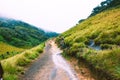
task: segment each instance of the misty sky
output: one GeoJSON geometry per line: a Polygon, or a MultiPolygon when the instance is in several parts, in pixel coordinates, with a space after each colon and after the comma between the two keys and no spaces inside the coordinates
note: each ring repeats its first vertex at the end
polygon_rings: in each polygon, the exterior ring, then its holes
{"type": "Polygon", "coordinates": [[[13,18],[16,19],[21,20],[25,22],[29,23],[38,27],[51,31],[59,32],[60,33],[65,31],[77,24],[77,22],[81,19],[87,18],[90,14],[93,8],[100,4],[101,1],[104,1],[102,0],[0,0],[0,16],[5,17],[13,18]]]}

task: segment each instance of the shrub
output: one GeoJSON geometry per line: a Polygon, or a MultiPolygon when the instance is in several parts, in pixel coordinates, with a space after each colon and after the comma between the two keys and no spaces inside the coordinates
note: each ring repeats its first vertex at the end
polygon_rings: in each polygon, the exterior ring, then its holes
{"type": "Polygon", "coordinates": [[[4,41],[4,39],[1,35],[0,37],[0,41],[4,41]]]}
{"type": "Polygon", "coordinates": [[[101,32],[99,31],[94,31],[89,37],[90,39],[94,39],[98,37],[101,32]]]}
{"type": "Polygon", "coordinates": [[[19,66],[26,66],[29,62],[30,64],[30,60],[24,57],[17,59],[17,63],[15,63],[19,66]]]}
{"type": "Polygon", "coordinates": [[[112,45],[108,44],[102,44],[99,46],[103,49],[112,49],[112,45]]]}
{"type": "Polygon", "coordinates": [[[115,38],[114,42],[115,40],[115,44],[120,45],[120,35],[119,35],[115,38]]]}
{"type": "Polygon", "coordinates": [[[6,73],[3,75],[7,75],[4,77],[4,80],[18,80],[18,76],[17,78],[16,74],[12,74],[6,73]]]}
{"type": "Polygon", "coordinates": [[[6,72],[10,74],[17,74],[17,67],[14,67],[16,66],[9,64],[11,63],[6,62],[4,66],[3,64],[3,67],[5,71],[6,72]]]}
{"type": "Polygon", "coordinates": [[[85,44],[81,42],[82,43],[74,43],[72,47],[77,48],[83,48],[87,46],[85,44]]]}
{"type": "Polygon", "coordinates": [[[75,42],[79,42],[77,43],[81,42],[85,42],[87,39],[84,37],[77,37],[75,40],[75,42]]]}
{"type": "Polygon", "coordinates": [[[39,48],[36,50],[38,53],[42,53],[44,51],[40,48],[39,48]]]}

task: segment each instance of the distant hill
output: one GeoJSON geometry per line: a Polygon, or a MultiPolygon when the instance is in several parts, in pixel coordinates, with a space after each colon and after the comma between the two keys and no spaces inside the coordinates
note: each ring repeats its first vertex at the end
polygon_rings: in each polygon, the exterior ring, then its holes
{"type": "Polygon", "coordinates": [[[10,44],[14,46],[25,48],[30,48],[37,45],[46,40],[52,37],[54,37],[58,35],[57,33],[53,32],[46,32],[42,29],[36,27],[30,24],[26,23],[22,21],[12,19],[4,18],[1,17],[0,20],[0,41],[10,44]]]}
{"type": "MultiPolygon", "coordinates": [[[[99,76],[98,80],[120,80],[120,43],[120,3],[118,7],[118,5],[109,9],[92,16],[81,22],[77,25],[65,32],[58,37],[56,41],[60,47],[64,50],[63,55],[76,58],[78,60],[85,60],[83,61],[91,67],[89,68],[95,68],[91,71],[96,73],[93,74],[98,74],[99,76]],[[95,47],[96,47],[100,47],[101,49],[100,50],[96,50],[95,47]],[[95,46],[94,47],[90,47],[93,46],[95,46]],[[102,78],[105,77],[105,79],[102,78]]],[[[114,0],[116,1],[118,0],[114,0]]]]}

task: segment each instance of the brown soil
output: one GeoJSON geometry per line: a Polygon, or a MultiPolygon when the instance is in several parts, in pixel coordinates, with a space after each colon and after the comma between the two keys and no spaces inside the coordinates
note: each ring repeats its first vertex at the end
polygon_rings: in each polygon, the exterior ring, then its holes
{"type": "Polygon", "coordinates": [[[74,68],[77,73],[78,78],[81,80],[95,80],[95,79],[91,73],[91,71],[86,67],[87,66],[82,63],[79,63],[78,65],[78,60],[74,59],[76,58],[70,58],[72,59],[68,60],[69,64],[71,64],[73,68],[74,68]]]}

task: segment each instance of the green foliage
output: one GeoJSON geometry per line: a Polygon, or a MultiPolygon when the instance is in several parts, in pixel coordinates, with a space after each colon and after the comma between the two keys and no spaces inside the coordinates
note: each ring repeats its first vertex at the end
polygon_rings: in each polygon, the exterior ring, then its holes
{"type": "Polygon", "coordinates": [[[70,60],[70,56],[69,56],[65,53],[63,51],[62,56],[66,58],[64,59],[70,60]]]}
{"type": "Polygon", "coordinates": [[[107,43],[110,44],[114,44],[119,45],[120,35],[120,31],[116,30],[119,28],[114,28],[114,29],[102,32],[99,36],[99,38],[98,36],[95,40],[96,44],[103,44],[107,43]]]}
{"type": "Polygon", "coordinates": [[[74,43],[73,46],[75,48],[83,48],[87,46],[85,44],[81,42],[82,43],[74,43]]]}
{"type": "Polygon", "coordinates": [[[5,59],[6,59],[15,55],[21,53],[19,52],[11,51],[13,52],[7,52],[3,54],[0,54],[0,60],[5,59]]]}
{"type": "Polygon", "coordinates": [[[7,80],[18,80],[18,75],[21,73],[23,73],[24,67],[29,64],[29,63],[40,55],[39,51],[41,51],[42,52],[45,45],[44,44],[43,42],[41,45],[40,43],[40,45],[33,48],[29,50],[27,50],[25,51],[20,54],[18,54],[14,56],[1,61],[2,63],[3,68],[5,73],[4,74],[4,79],[7,80]]]}
{"type": "Polygon", "coordinates": [[[1,35],[0,37],[0,41],[4,41],[4,39],[1,35]]]}
{"type": "Polygon", "coordinates": [[[53,32],[46,32],[43,30],[27,23],[21,21],[10,19],[4,18],[0,18],[0,41],[2,41],[17,47],[26,48],[32,48],[32,47],[37,45],[43,42],[52,37],[54,37],[58,35],[57,33],[53,32]]]}
{"type": "Polygon", "coordinates": [[[120,79],[120,75],[119,70],[120,66],[119,61],[120,63],[120,48],[114,48],[116,49],[101,51],[97,52],[93,52],[92,50],[92,52],[90,51],[84,54],[83,57],[84,58],[93,65],[94,65],[95,68],[103,70],[103,71],[107,72],[108,75],[114,76],[115,79],[118,80],[120,79]]]}
{"type": "Polygon", "coordinates": [[[4,74],[7,76],[3,79],[6,80],[18,80],[16,75],[14,74],[15,75],[11,74],[6,74],[8,73],[4,74]]]}
{"type": "Polygon", "coordinates": [[[112,45],[108,44],[102,44],[100,45],[102,49],[112,49],[112,45]]]}
{"type": "Polygon", "coordinates": [[[120,5],[120,0],[106,0],[102,2],[101,3],[101,4],[93,9],[92,13],[91,13],[90,17],[95,15],[101,12],[106,10],[117,6],[120,5]]]}
{"type": "Polygon", "coordinates": [[[3,68],[11,74],[16,74],[17,72],[17,68],[9,63],[6,63],[5,67],[4,65],[3,68]]]}
{"type": "Polygon", "coordinates": [[[86,40],[86,38],[84,37],[77,37],[75,40],[75,42],[79,42],[77,43],[81,42],[85,42],[86,40]]]}
{"type": "Polygon", "coordinates": [[[25,49],[15,47],[2,42],[0,42],[0,60],[6,59],[13,56],[18,54],[25,50],[25,49]]]}
{"type": "Polygon", "coordinates": [[[30,60],[25,57],[21,57],[23,58],[19,58],[17,61],[17,65],[20,66],[26,66],[29,62],[30,64],[30,60]]]}
{"type": "Polygon", "coordinates": [[[120,59],[120,6],[116,6],[118,7],[113,7],[113,8],[100,13],[94,16],[90,17],[84,21],[67,31],[62,34],[59,37],[58,36],[56,41],[60,47],[62,46],[63,51],[64,49],[64,56],[67,57],[69,57],[68,56],[77,58],[79,61],[79,59],[83,59],[89,63],[96,70],[100,71],[104,73],[110,77],[110,80],[120,80],[120,63],[119,65],[120,59]],[[95,45],[100,46],[102,50],[97,51],[93,49],[90,48],[90,42],[91,40],[95,42],[94,46],[95,45]]]}
{"type": "Polygon", "coordinates": [[[97,38],[101,32],[99,31],[96,31],[92,32],[89,36],[88,34],[88,38],[93,39],[97,38]]]}

